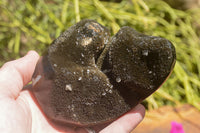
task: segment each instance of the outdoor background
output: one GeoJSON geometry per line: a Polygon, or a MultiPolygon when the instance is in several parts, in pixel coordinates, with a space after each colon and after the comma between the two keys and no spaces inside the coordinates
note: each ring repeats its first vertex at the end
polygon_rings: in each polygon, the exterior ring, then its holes
{"type": "Polygon", "coordinates": [[[161,0],[124,0],[119,3],[94,0],[0,0],[0,67],[6,62],[23,56],[30,50],[34,50],[41,54],[50,44],[58,36],[66,29],[82,19],[93,19],[97,21],[101,24],[109,28],[113,35],[123,26],[130,26],[138,31],[148,35],[159,36],[166,38],[172,42],[176,48],[177,56],[177,60],[176,65],[172,74],[165,84],[157,91],[142,103],[150,110],[165,105],[169,105],[176,106],[184,103],[188,103],[200,109],[200,27],[200,9],[197,3],[191,3],[199,0],[175,0],[176,3],[170,0],[166,0],[168,4],[161,0]]]}

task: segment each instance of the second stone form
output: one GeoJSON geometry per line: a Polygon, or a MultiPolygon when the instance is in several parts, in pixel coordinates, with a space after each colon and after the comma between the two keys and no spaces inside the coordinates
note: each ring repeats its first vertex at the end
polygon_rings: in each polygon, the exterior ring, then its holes
{"type": "Polygon", "coordinates": [[[159,88],[169,75],[174,67],[176,56],[174,47],[171,42],[163,38],[145,35],[137,32],[133,29],[129,27],[122,27],[117,34],[111,38],[108,29],[93,20],[84,20],[71,27],[63,33],[51,44],[46,53],[42,56],[38,62],[32,79],[33,85],[31,91],[39,104],[42,110],[49,120],[53,122],[59,122],[63,124],[70,124],[80,126],[90,126],[112,121],[128,111],[159,88]]]}

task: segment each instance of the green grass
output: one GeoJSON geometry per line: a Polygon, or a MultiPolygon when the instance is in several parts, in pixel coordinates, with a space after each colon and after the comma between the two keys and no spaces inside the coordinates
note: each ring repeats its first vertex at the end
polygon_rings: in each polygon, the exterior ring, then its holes
{"type": "Polygon", "coordinates": [[[172,74],[165,84],[155,93],[148,98],[144,103],[149,109],[156,108],[165,105],[176,105],[184,103],[189,103],[200,109],[199,102],[200,104],[200,33],[200,9],[189,10],[184,12],[179,10],[172,9],[169,5],[160,0],[124,0],[121,4],[115,3],[101,2],[97,0],[91,0],[87,1],[83,0],[25,0],[18,0],[14,1],[10,0],[0,0],[0,66],[7,61],[18,58],[26,54],[31,49],[35,50],[41,54],[48,45],[62,32],[72,25],[84,18],[93,19],[105,26],[109,28],[113,35],[123,26],[130,26],[139,31],[149,35],[160,36],[168,39],[175,45],[177,54],[177,60],[176,65],[172,74]]]}

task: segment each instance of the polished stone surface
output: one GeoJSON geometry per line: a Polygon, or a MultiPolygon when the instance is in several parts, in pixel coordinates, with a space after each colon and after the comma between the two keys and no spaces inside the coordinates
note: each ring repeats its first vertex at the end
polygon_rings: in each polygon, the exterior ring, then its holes
{"type": "Polygon", "coordinates": [[[169,75],[174,66],[176,57],[175,53],[175,49],[171,42],[163,38],[144,35],[135,31],[129,27],[122,27],[117,34],[111,38],[108,29],[105,27],[92,20],[83,20],[71,27],[59,36],[49,47],[45,54],[40,59],[37,64],[32,80],[33,84],[31,91],[44,113],[50,121],[81,126],[90,126],[112,121],[128,111],[159,88],[169,75]]]}

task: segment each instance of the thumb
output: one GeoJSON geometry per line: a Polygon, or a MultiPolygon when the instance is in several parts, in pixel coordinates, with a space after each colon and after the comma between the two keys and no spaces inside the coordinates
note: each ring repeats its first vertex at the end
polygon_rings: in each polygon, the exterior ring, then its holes
{"type": "Polygon", "coordinates": [[[34,51],[29,51],[25,56],[19,59],[5,63],[1,69],[0,70],[0,96],[7,96],[12,98],[16,98],[23,87],[25,85],[31,80],[31,77],[33,73],[37,62],[39,58],[39,54],[34,51]]]}

